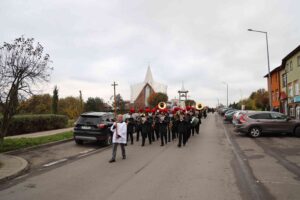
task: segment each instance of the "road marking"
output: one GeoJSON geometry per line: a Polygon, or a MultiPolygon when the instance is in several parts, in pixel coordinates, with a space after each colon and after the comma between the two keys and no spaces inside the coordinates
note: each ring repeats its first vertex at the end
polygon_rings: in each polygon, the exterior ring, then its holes
{"type": "Polygon", "coordinates": [[[95,150],[96,149],[88,149],[86,150],[78,153],[81,154],[85,154],[95,150]]]}
{"type": "Polygon", "coordinates": [[[64,158],[66,159],[63,159],[51,162],[43,165],[43,167],[48,167],[59,163],[67,161],[69,159],[64,158]]]}

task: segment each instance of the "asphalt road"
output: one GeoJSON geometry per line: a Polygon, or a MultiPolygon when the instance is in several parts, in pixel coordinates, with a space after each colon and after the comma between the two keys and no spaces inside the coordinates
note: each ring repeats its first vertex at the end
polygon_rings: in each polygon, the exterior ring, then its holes
{"type": "Polygon", "coordinates": [[[93,145],[79,147],[70,142],[39,151],[23,153],[23,157],[29,159],[32,164],[32,169],[28,174],[0,187],[0,193],[1,199],[25,199],[67,199],[99,199],[103,200],[110,199],[188,199],[288,199],[299,199],[300,195],[300,139],[292,137],[282,137],[275,136],[253,139],[234,133],[230,124],[224,124],[221,118],[216,114],[210,114],[201,126],[200,135],[193,136],[185,147],[179,149],[174,141],[163,147],[159,147],[159,141],[141,148],[140,143],[127,146],[127,159],[122,161],[119,148],[116,163],[107,163],[111,156],[111,148],[104,147],[100,148],[93,145]]]}

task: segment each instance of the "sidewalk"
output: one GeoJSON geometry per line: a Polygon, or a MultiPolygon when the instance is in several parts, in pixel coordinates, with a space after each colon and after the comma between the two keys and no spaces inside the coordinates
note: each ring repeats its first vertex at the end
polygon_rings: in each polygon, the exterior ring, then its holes
{"type": "Polygon", "coordinates": [[[21,174],[28,169],[29,166],[27,161],[24,159],[20,157],[9,155],[4,154],[0,154],[0,183],[13,178],[21,174]]]}
{"type": "MultiPolygon", "coordinates": [[[[0,156],[0,183],[6,181],[15,177],[21,174],[29,168],[29,166],[28,162],[24,159],[20,157],[1,153],[0,156]]],[[[9,138],[11,139],[16,138],[32,138],[52,135],[69,131],[73,130],[72,126],[71,128],[58,129],[54,130],[38,132],[34,133],[25,134],[5,137],[6,139],[9,138]]]]}
{"type": "Polygon", "coordinates": [[[52,135],[64,132],[71,131],[73,130],[73,127],[69,128],[59,129],[54,130],[38,132],[26,134],[19,135],[13,136],[4,137],[7,138],[11,138],[9,139],[18,138],[33,138],[37,137],[46,136],[52,135]]]}

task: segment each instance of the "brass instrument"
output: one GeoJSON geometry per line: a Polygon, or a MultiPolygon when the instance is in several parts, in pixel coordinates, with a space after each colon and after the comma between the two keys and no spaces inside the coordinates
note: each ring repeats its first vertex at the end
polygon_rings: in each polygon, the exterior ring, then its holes
{"type": "Polygon", "coordinates": [[[196,110],[202,110],[204,107],[205,106],[201,103],[197,103],[195,107],[196,110]]]}
{"type": "Polygon", "coordinates": [[[164,102],[159,102],[158,104],[158,108],[161,110],[166,109],[167,108],[167,104],[164,102]]]}

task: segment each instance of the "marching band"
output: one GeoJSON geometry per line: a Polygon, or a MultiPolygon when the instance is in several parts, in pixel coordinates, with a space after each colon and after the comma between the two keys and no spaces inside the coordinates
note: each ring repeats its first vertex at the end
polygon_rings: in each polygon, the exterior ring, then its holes
{"type": "Polygon", "coordinates": [[[142,142],[141,146],[145,146],[146,140],[151,146],[152,142],[160,140],[162,146],[166,145],[167,143],[178,139],[178,147],[185,146],[190,137],[196,135],[194,134],[199,134],[201,122],[201,118],[205,116],[206,118],[206,109],[199,103],[194,107],[190,106],[186,106],[185,109],[179,107],[175,107],[172,109],[167,109],[166,103],[162,102],[152,109],[147,108],[143,110],[141,109],[136,113],[134,109],[130,109],[129,116],[124,120],[127,124],[127,143],[130,137],[131,144],[133,144],[133,133],[136,132],[136,141],[138,142],[141,134],[142,142]]]}

